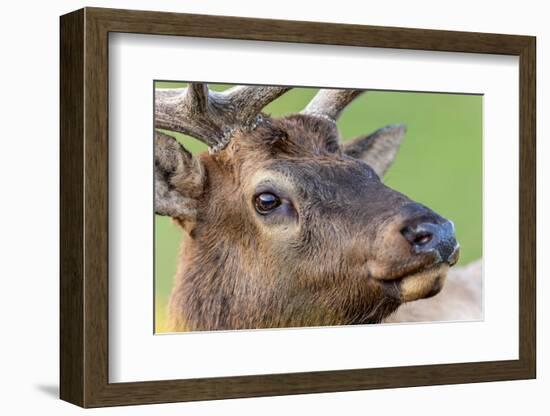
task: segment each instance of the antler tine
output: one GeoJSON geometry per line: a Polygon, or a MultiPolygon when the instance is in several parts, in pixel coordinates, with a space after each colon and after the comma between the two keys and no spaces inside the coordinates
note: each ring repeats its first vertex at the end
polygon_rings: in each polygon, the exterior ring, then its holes
{"type": "Polygon", "coordinates": [[[213,98],[206,84],[202,83],[190,83],[188,88],[172,89],[156,89],[155,94],[155,127],[178,132],[192,136],[203,142],[212,148],[220,144],[225,138],[229,120],[222,107],[217,101],[222,97],[213,98]]]}
{"type": "Polygon", "coordinates": [[[223,92],[210,91],[205,83],[190,83],[188,88],[178,89],[157,89],[155,93],[155,127],[174,131],[190,135],[207,144],[213,153],[227,146],[232,133],[236,128],[253,128],[258,115],[264,107],[290,89],[286,87],[263,87],[241,86],[235,87],[223,92]]]}
{"type": "Polygon", "coordinates": [[[226,92],[228,99],[233,103],[236,108],[241,108],[237,115],[239,120],[245,125],[253,122],[258,114],[264,107],[291,89],[291,87],[268,87],[246,86],[236,86],[226,92]]]}
{"type": "Polygon", "coordinates": [[[193,83],[189,85],[187,90],[186,99],[190,108],[190,111],[195,112],[203,112],[207,111],[208,102],[209,98],[209,90],[206,84],[202,83],[193,83]]]}
{"type": "Polygon", "coordinates": [[[331,89],[321,89],[301,113],[328,118],[331,120],[336,121],[339,116],[346,106],[350,103],[363,92],[363,90],[331,89]]]}

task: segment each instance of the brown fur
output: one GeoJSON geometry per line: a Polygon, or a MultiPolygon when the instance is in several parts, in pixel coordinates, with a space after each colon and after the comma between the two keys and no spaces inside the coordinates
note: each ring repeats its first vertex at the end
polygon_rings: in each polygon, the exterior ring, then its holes
{"type": "Polygon", "coordinates": [[[194,202],[192,212],[175,218],[190,234],[182,246],[179,265],[169,307],[173,330],[203,330],[286,327],[376,323],[387,316],[403,302],[427,296],[437,281],[441,283],[448,267],[437,265],[431,254],[411,255],[410,247],[399,233],[403,221],[420,210],[426,215],[438,215],[382,184],[376,173],[364,162],[346,155],[340,147],[338,131],[332,122],[312,116],[294,115],[281,119],[267,118],[252,131],[236,130],[228,147],[215,155],[203,154],[192,162],[180,163],[181,170],[168,174],[169,185],[194,202]],[[262,187],[277,192],[287,202],[277,215],[260,216],[254,209],[254,196],[262,187]]]}

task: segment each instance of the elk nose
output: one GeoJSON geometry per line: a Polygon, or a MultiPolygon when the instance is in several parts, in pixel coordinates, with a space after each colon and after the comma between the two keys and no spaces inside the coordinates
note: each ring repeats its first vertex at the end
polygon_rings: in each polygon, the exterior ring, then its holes
{"type": "Polygon", "coordinates": [[[442,223],[422,222],[406,226],[400,231],[411,246],[415,253],[420,253],[437,252],[443,262],[447,262],[452,266],[458,261],[459,251],[459,245],[455,239],[454,224],[450,221],[446,221],[442,223]]]}

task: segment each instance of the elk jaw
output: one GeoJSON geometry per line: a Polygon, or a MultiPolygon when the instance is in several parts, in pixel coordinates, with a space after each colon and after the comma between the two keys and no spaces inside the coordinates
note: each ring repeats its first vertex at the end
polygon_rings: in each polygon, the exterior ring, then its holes
{"type": "Polygon", "coordinates": [[[444,285],[447,273],[450,267],[448,263],[441,263],[441,264],[423,271],[401,278],[398,284],[401,302],[407,302],[434,296],[440,292],[444,285]]]}

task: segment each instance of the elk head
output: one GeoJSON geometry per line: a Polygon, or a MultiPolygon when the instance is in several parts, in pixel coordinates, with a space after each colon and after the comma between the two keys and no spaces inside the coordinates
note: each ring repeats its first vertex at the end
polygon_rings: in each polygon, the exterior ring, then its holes
{"type": "Polygon", "coordinates": [[[276,87],[235,87],[223,93],[209,91],[205,84],[190,84],[188,88],[155,91],[155,127],[188,134],[209,145],[211,152],[195,157],[170,136],[157,132],[155,138],[155,205],[157,214],[170,216],[187,232],[171,297],[169,313],[175,330],[204,330],[376,323],[395,310],[401,303],[434,295],[440,291],[449,267],[456,263],[458,256],[453,224],[428,208],[385,186],[380,179],[393,161],[405,131],[404,126],[390,126],[341,145],[336,120],[343,109],[362,91],[352,90],[320,90],[303,112],[276,119],[261,113],[262,108],[289,89],[276,87]]]}

